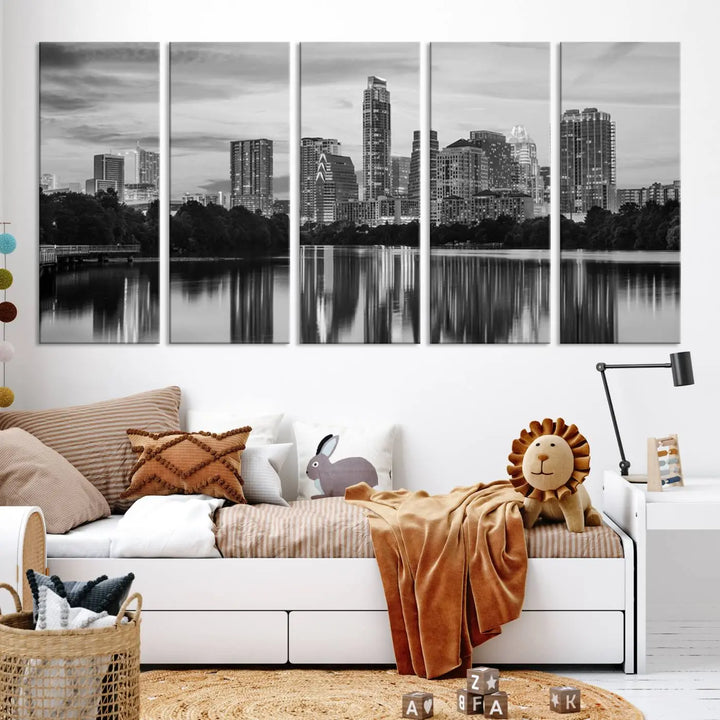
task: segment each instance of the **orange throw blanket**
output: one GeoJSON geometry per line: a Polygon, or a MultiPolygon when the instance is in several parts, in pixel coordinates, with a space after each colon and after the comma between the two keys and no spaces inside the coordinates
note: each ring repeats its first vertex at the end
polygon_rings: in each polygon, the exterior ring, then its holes
{"type": "Polygon", "coordinates": [[[523,500],[508,480],[456,488],[446,495],[429,496],[425,491],[375,491],[364,482],[347,488],[344,499],[371,511],[369,518],[372,538],[386,596],[398,673],[433,678],[465,670],[471,666],[472,648],[500,633],[500,625],[519,617],[524,599],[527,554],[520,510],[523,500]]]}

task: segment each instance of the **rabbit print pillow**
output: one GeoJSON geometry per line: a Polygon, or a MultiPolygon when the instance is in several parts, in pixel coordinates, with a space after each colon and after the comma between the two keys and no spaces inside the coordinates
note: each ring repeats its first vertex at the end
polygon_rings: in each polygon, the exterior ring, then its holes
{"type": "Polygon", "coordinates": [[[393,425],[377,425],[361,427],[316,423],[294,422],[293,426],[298,454],[298,499],[308,499],[327,496],[344,496],[345,488],[363,481],[379,490],[392,489],[392,454],[395,429],[393,425]]]}

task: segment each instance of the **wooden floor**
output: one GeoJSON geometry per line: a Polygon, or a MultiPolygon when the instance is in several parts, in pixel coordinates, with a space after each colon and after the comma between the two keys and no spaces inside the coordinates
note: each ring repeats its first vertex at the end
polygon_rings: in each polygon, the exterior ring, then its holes
{"type": "MultiPolygon", "coordinates": [[[[720,720],[720,623],[664,623],[648,623],[648,672],[642,675],[627,675],[623,673],[592,670],[580,671],[573,669],[564,673],[569,676],[616,692],[640,709],[648,720],[720,720]]],[[[558,675],[564,671],[557,668],[558,675]]]]}

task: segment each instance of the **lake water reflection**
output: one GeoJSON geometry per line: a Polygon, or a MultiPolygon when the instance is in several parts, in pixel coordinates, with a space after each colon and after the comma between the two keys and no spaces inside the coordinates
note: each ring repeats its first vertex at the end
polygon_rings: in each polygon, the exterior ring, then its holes
{"type": "Polygon", "coordinates": [[[430,291],[431,343],[549,343],[549,250],[464,250],[433,248],[431,252],[431,286],[430,291]]]}
{"type": "Polygon", "coordinates": [[[301,300],[300,321],[301,343],[419,343],[419,252],[416,248],[372,246],[313,246],[300,247],[300,284],[301,300]]]}
{"type": "Polygon", "coordinates": [[[664,252],[562,252],[561,275],[561,343],[676,343],[680,341],[680,266],[678,253],[664,252]]]}
{"type": "Polygon", "coordinates": [[[77,267],[45,272],[40,279],[40,343],[100,342],[105,343],[154,343],[159,341],[158,261],[141,261],[131,265],[124,263],[111,263],[103,265],[88,263],[77,267]]]}
{"type": "Polygon", "coordinates": [[[243,260],[238,259],[171,261],[170,282],[170,341],[176,343],[287,343],[289,339],[289,262],[287,258],[275,259],[243,260]]]}

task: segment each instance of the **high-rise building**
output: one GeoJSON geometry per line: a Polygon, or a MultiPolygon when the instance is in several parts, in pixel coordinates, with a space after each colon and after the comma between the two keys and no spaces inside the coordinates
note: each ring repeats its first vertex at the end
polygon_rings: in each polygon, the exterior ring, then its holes
{"type": "Polygon", "coordinates": [[[350,157],[323,152],[319,158],[316,179],[316,210],[315,214],[316,222],[320,224],[328,224],[334,222],[337,218],[336,212],[338,203],[350,200],[358,201],[358,185],[354,165],[350,157]]]}
{"type": "Polygon", "coordinates": [[[566,110],[562,116],[560,126],[560,212],[564,214],[585,213],[595,206],[612,211],[617,210],[616,189],[616,157],[615,124],[609,113],[600,111],[596,108],[586,108],[581,111],[577,109],[566,110]]]}
{"type": "MultiPolygon", "coordinates": [[[[419,204],[421,192],[420,168],[421,154],[420,148],[421,132],[417,129],[413,134],[412,148],[408,184],[408,197],[419,204]]],[[[437,161],[439,150],[437,131],[430,129],[429,165],[430,193],[430,210],[431,222],[437,222],[437,161]]]]}
{"type": "Polygon", "coordinates": [[[101,190],[114,189],[117,193],[119,201],[124,201],[124,193],[125,177],[124,173],[125,161],[124,156],[107,153],[94,155],[93,162],[93,177],[86,182],[86,193],[90,194],[94,194],[101,190]]]}
{"type": "Polygon", "coordinates": [[[680,201],[680,181],[676,180],[671,184],[664,184],[657,182],[650,184],[652,185],[636,188],[619,188],[616,190],[617,204],[619,210],[623,205],[631,203],[641,207],[649,202],[661,205],[668,201],[680,201]]]}
{"type": "Polygon", "coordinates": [[[517,168],[517,176],[513,185],[513,191],[529,195],[535,204],[536,208],[536,214],[540,214],[539,210],[543,204],[543,185],[540,175],[537,157],[537,147],[523,126],[515,125],[506,141],[510,145],[512,158],[517,168]]]}
{"type": "Polygon", "coordinates": [[[387,80],[374,76],[369,76],[367,88],[363,91],[363,172],[364,200],[372,200],[391,194],[391,114],[390,93],[387,88],[387,80]]]}
{"type": "Polygon", "coordinates": [[[437,195],[438,207],[446,198],[458,198],[468,203],[476,195],[482,191],[490,188],[489,179],[489,165],[487,153],[469,140],[460,139],[439,152],[437,158],[437,195]]]}
{"type": "Polygon", "coordinates": [[[539,173],[543,186],[543,202],[549,206],[551,195],[551,173],[550,166],[539,166],[539,173]]]}
{"type": "Polygon", "coordinates": [[[159,153],[142,149],[138,143],[134,152],[136,156],[135,183],[140,184],[152,184],[157,188],[159,185],[159,153]]]}
{"type": "Polygon", "coordinates": [[[158,187],[152,183],[126,183],[124,190],[124,201],[127,205],[141,208],[148,205],[159,198],[158,187]]]}
{"type": "Polygon", "coordinates": [[[259,211],[266,215],[272,213],[273,195],[273,141],[268,139],[233,140],[230,144],[230,170],[231,192],[231,207],[242,206],[252,211],[259,211]]]}
{"type": "Polygon", "coordinates": [[[495,190],[511,190],[514,171],[514,162],[512,156],[512,150],[503,134],[487,130],[470,131],[470,143],[484,151],[488,160],[488,176],[489,188],[495,190]]]}
{"type": "Polygon", "coordinates": [[[341,143],[336,139],[332,139],[317,137],[305,137],[301,139],[300,154],[300,223],[311,222],[315,220],[316,206],[315,191],[319,157],[324,152],[339,156],[341,143]]]}
{"type": "Polygon", "coordinates": [[[411,158],[406,156],[391,156],[391,196],[408,196],[409,175],[411,158]]]}
{"type": "Polygon", "coordinates": [[[43,173],[40,177],[40,187],[45,191],[54,189],[58,187],[57,178],[53,173],[43,173]]]}

